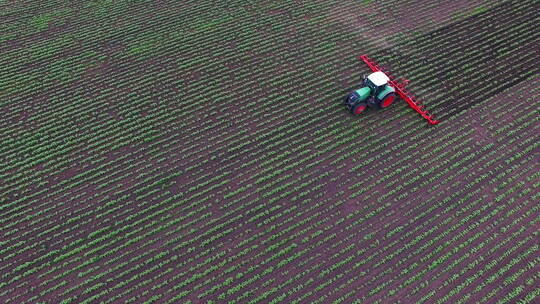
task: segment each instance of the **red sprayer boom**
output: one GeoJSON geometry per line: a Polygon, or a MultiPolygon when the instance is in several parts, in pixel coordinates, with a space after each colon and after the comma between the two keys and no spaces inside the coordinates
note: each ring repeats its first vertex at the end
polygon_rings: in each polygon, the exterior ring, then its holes
{"type": "Polygon", "coordinates": [[[410,107],[416,111],[426,119],[427,119],[430,124],[434,125],[440,122],[439,120],[435,120],[432,115],[430,115],[423,105],[416,101],[414,97],[408,92],[404,89],[405,85],[397,82],[394,77],[386,72],[381,70],[375,62],[365,55],[361,55],[360,57],[370,68],[374,72],[381,71],[388,76],[390,80],[388,83],[395,89],[396,93],[408,103],[410,107]]]}

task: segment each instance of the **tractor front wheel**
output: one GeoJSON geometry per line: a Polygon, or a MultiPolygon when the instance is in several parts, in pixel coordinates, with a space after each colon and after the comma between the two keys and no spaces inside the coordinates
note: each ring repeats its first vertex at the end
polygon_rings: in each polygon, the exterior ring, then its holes
{"type": "Polygon", "coordinates": [[[390,106],[393,102],[395,98],[395,94],[393,93],[389,93],[383,97],[379,103],[379,107],[382,108],[386,108],[390,106]]]}
{"type": "Polygon", "coordinates": [[[367,107],[367,104],[363,103],[360,103],[352,107],[351,111],[354,115],[358,115],[362,113],[367,107]]]}

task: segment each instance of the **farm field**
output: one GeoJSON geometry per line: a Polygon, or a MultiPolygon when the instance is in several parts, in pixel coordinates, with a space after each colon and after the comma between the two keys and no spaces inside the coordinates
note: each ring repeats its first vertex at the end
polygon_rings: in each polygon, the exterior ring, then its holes
{"type": "Polygon", "coordinates": [[[437,1],[433,0],[341,1],[165,1],[122,0],[22,2],[0,1],[0,303],[530,303],[540,302],[540,204],[539,43],[540,3],[534,0],[510,1],[437,1]],[[357,57],[366,53],[396,77],[409,79],[408,89],[442,122],[432,127],[400,98],[388,109],[352,116],[342,104],[343,97],[357,87],[369,68],[357,57]]]}

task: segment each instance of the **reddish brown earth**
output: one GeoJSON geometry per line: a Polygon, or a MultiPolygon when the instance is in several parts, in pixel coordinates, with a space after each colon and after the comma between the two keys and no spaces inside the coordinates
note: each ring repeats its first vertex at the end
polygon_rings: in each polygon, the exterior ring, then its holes
{"type": "MultiPolygon", "coordinates": [[[[456,1],[444,6],[435,1],[372,3],[332,1],[326,2],[178,3],[164,1],[149,3],[102,3],[86,8],[73,5],[69,14],[46,29],[25,35],[24,25],[30,16],[15,18],[8,12],[6,24],[22,35],[0,45],[1,59],[26,77],[40,79],[35,89],[28,82],[17,87],[5,68],[0,71],[0,139],[0,225],[4,228],[0,236],[0,299],[4,302],[80,302],[96,295],[97,301],[174,302],[269,302],[350,303],[419,302],[440,299],[454,303],[469,295],[467,301],[503,299],[519,286],[523,289],[512,301],[536,295],[538,247],[534,240],[538,233],[538,107],[539,80],[532,47],[538,35],[512,32],[516,27],[538,18],[535,1],[489,3],[487,12],[454,18],[455,14],[473,12],[487,1],[456,1]],[[410,86],[444,121],[431,127],[401,100],[385,111],[370,110],[355,118],[345,111],[340,101],[369,70],[356,56],[367,52],[399,76],[411,79],[410,86]],[[499,66],[512,80],[499,86],[491,85],[501,73],[480,62],[510,42],[524,45],[503,56],[499,66]],[[45,58],[31,59],[29,48],[72,36],[73,40],[45,58]],[[459,68],[475,50],[479,83],[458,91],[454,88],[471,80],[459,68]],[[496,34],[485,47],[466,40],[467,34],[496,34]],[[454,69],[435,59],[441,53],[457,64],[454,69]],[[499,17],[489,24],[479,22],[482,13],[499,17]],[[132,51],[149,39],[154,49],[132,51]],[[67,61],[71,71],[50,69],[67,61]],[[450,90],[458,99],[434,97],[450,90]],[[88,244],[93,244],[59,261],[54,260],[88,244]],[[487,279],[505,267],[509,269],[491,282],[487,279]],[[77,57],[88,50],[96,52],[86,58],[77,57]],[[453,291],[469,279],[469,283],[453,295],[453,291]],[[27,61],[16,61],[19,50],[27,61]],[[513,265],[512,259],[529,252],[513,265]],[[67,284],[51,290],[65,279],[67,284]],[[487,88],[476,96],[479,87],[487,88]]],[[[47,7],[33,7],[31,13],[54,11],[63,5],[52,3],[47,7]]],[[[24,10],[13,3],[13,12],[24,10]]]]}

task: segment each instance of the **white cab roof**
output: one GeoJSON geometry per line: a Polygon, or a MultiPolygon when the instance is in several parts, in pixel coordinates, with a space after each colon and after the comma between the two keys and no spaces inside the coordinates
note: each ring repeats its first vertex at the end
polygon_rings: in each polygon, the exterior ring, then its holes
{"type": "Polygon", "coordinates": [[[381,71],[378,71],[373,73],[368,76],[368,79],[377,86],[381,86],[387,84],[389,80],[388,76],[386,75],[381,71]]]}

